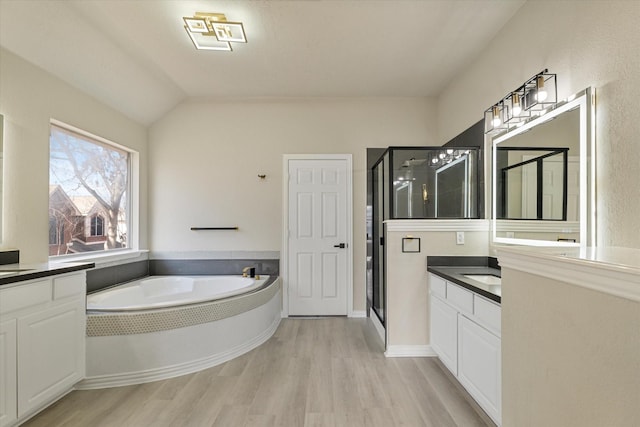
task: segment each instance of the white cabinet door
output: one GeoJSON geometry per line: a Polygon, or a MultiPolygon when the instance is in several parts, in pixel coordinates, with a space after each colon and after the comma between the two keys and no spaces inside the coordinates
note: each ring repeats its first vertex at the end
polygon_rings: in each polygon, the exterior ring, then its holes
{"type": "Polygon", "coordinates": [[[462,315],[459,315],[458,324],[458,380],[497,424],[501,425],[501,340],[484,328],[462,315]]]}
{"type": "Polygon", "coordinates": [[[430,318],[431,322],[430,329],[432,347],[441,360],[454,375],[457,375],[457,357],[458,314],[457,310],[442,301],[436,296],[432,294],[430,297],[431,302],[430,305],[431,313],[430,318]]]}
{"type": "Polygon", "coordinates": [[[12,320],[0,323],[0,427],[9,425],[17,419],[16,388],[17,365],[16,364],[16,322],[13,318],[12,320]]]}
{"type": "Polygon", "coordinates": [[[66,391],[84,376],[84,320],[85,311],[81,299],[68,303],[59,305],[18,319],[17,327],[19,339],[18,344],[18,414],[22,416],[50,402],[66,391]]]}

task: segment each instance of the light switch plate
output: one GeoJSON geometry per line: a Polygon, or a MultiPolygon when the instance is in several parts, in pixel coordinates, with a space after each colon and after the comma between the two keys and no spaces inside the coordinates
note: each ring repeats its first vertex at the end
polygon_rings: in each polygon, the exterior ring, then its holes
{"type": "Polygon", "coordinates": [[[459,245],[464,245],[465,241],[465,237],[464,232],[456,232],[456,244],[459,245]]]}

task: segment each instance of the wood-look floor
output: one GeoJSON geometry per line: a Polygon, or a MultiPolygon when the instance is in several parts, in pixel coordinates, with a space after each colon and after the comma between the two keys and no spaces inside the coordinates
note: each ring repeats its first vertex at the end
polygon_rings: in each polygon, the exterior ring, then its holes
{"type": "Polygon", "coordinates": [[[30,427],[93,427],[232,426],[283,426],[287,427],[338,426],[354,427],[363,426],[453,427],[494,426],[436,358],[384,358],[381,342],[366,319],[324,318],[320,319],[283,319],[274,336],[260,347],[234,360],[200,372],[167,380],[139,385],[88,391],[74,391],[25,424],[30,427]]]}

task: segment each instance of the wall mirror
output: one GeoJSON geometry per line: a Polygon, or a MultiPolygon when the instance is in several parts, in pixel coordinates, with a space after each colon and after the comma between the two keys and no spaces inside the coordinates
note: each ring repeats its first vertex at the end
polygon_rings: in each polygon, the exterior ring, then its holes
{"type": "Polygon", "coordinates": [[[594,174],[593,90],[589,88],[558,104],[553,108],[515,128],[493,138],[492,174],[492,224],[493,242],[500,243],[543,246],[585,246],[595,244],[594,199],[594,174]]]}

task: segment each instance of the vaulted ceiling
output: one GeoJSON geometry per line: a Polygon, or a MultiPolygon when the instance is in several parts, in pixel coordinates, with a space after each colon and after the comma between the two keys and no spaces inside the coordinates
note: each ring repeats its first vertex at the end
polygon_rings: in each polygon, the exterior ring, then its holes
{"type": "Polygon", "coordinates": [[[152,123],[187,98],[340,97],[437,96],[455,76],[476,58],[501,28],[523,4],[525,0],[309,0],[287,1],[91,0],[0,0],[0,45],[143,124],[152,123]],[[225,13],[229,20],[243,22],[248,40],[246,44],[234,44],[232,52],[197,51],[184,30],[182,17],[193,15],[196,11],[225,13]]]}

